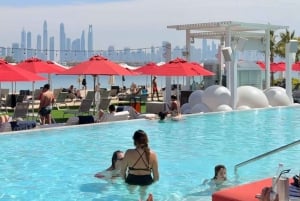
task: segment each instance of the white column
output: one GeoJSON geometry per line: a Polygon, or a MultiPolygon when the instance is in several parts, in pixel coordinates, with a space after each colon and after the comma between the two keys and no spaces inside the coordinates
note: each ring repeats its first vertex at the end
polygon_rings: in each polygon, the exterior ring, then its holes
{"type": "Polygon", "coordinates": [[[235,109],[237,104],[237,68],[238,56],[238,52],[236,48],[234,48],[232,52],[233,62],[231,62],[230,73],[230,83],[231,101],[231,105],[232,109],[235,109]]]}
{"type": "MultiPolygon", "coordinates": [[[[231,87],[230,81],[231,83],[230,73],[231,69],[230,65],[231,67],[231,62],[226,61],[225,63],[226,77],[226,86],[230,91],[230,85],[231,87]]],[[[231,33],[230,29],[227,29],[226,31],[225,46],[226,47],[231,47],[231,33]]]]}
{"type": "MultiPolygon", "coordinates": [[[[165,94],[164,101],[166,102],[170,102],[171,98],[171,78],[170,76],[166,76],[165,81],[166,81],[165,94]]],[[[165,50],[166,54],[164,55],[166,55],[165,60],[166,63],[170,61],[171,59],[171,43],[167,42],[165,43],[165,47],[166,45],[165,50]]]]}
{"type": "Polygon", "coordinates": [[[266,89],[270,88],[270,29],[266,29],[265,32],[265,37],[266,35],[265,41],[266,39],[265,44],[266,42],[265,47],[265,85],[266,89]]]}
{"type": "MultiPolygon", "coordinates": [[[[191,49],[190,42],[191,44],[190,40],[191,40],[190,34],[190,30],[188,28],[186,31],[186,52],[187,52],[186,56],[186,60],[189,61],[190,61],[191,49]]],[[[186,88],[184,89],[189,90],[190,90],[190,77],[186,77],[186,88]]]]}
{"type": "Polygon", "coordinates": [[[286,84],[286,92],[291,102],[292,103],[293,103],[292,90],[292,78],[291,74],[292,68],[292,64],[294,63],[295,59],[295,53],[297,52],[298,46],[298,41],[296,40],[290,40],[290,42],[286,44],[286,50],[285,54],[286,60],[286,68],[285,72],[286,84]]]}

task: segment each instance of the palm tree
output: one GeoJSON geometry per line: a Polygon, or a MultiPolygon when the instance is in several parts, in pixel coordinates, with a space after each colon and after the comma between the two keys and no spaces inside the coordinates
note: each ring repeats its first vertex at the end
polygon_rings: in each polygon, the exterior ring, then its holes
{"type": "MultiPolygon", "coordinates": [[[[276,36],[275,34],[274,36],[274,31],[272,30],[270,30],[270,62],[273,63],[274,61],[274,59],[277,54],[276,36]]],[[[270,81],[271,79],[271,86],[275,85],[274,84],[274,72],[270,72],[271,74],[270,81]]]]}
{"type": "Polygon", "coordinates": [[[276,53],[279,57],[284,58],[285,58],[285,47],[287,43],[289,43],[290,40],[294,40],[298,38],[295,37],[295,31],[290,32],[290,31],[286,29],[285,33],[280,33],[280,39],[276,45],[276,53]]]}
{"type": "MultiPolygon", "coordinates": [[[[280,33],[280,39],[276,44],[276,36],[274,35],[274,31],[270,31],[270,61],[271,63],[275,61],[274,60],[275,56],[278,56],[282,58],[285,58],[285,47],[287,43],[289,43],[290,40],[298,40],[298,41],[300,45],[300,37],[296,38],[295,35],[295,31],[290,32],[290,31],[286,29],[286,31],[282,33],[280,33]]],[[[271,85],[274,85],[274,72],[271,72],[271,85]]],[[[298,49],[295,60],[298,61],[299,59],[300,53],[300,49],[298,49]]]]}

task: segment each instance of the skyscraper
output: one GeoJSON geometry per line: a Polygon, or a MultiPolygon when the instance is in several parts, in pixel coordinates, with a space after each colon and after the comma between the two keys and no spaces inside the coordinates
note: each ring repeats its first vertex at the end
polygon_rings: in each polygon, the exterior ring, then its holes
{"type": "Polygon", "coordinates": [[[83,29],[81,36],[81,38],[80,43],[81,41],[80,49],[81,53],[80,54],[80,60],[85,60],[87,57],[88,56],[84,53],[86,52],[85,45],[85,32],[83,29]]]}
{"type": "Polygon", "coordinates": [[[42,46],[42,38],[40,34],[38,34],[37,37],[37,42],[36,51],[36,55],[38,58],[42,58],[42,50],[41,52],[42,46]]]}
{"type": "Polygon", "coordinates": [[[42,51],[44,55],[43,54],[43,59],[46,60],[47,60],[47,56],[48,42],[48,35],[47,26],[47,22],[45,19],[43,26],[43,51],[42,51]]]}
{"type": "Polygon", "coordinates": [[[55,43],[54,38],[53,36],[49,38],[49,59],[52,61],[56,60],[55,59],[55,50],[54,52],[55,48],[54,41],[55,43]]]}
{"type": "Polygon", "coordinates": [[[93,34],[92,25],[89,25],[88,36],[88,57],[89,57],[93,56],[94,52],[93,54],[93,34]]]}
{"type": "Polygon", "coordinates": [[[60,25],[60,60],[61,62],[65,62],[65,53],[64,55],[66,48],[65,48],[66,46],[66,37],[64,28],[64,24],[62,22],[60,25]]]}
{"type": "Polygon", "coordinates": [[[31,32],[27,32],[27,58],[33,57],[34,53],[33,55],[32,43],[32,39],[31,32]]]}
{"type": "Polygon", "coordinates": [[[22,54],[20,54],[20,59],[23,60],[25,59],[26,53],[26,33],[24,29],[24,27],[21,33],[21,47],[20,47],[22,52],[24,53],[22,54]]]}

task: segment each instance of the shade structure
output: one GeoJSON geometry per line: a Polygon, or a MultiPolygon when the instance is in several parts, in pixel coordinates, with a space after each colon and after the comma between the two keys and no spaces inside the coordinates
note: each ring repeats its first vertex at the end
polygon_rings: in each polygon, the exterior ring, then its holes
{"type": "Polygon", "coordinates": [[[73,67],[59,74],[72,75],[123,75],[132,75],[131,71],[122,67],[118,64],[108,60],[107,58],[97,55],[92,57],[87,61],[85,61],[76,65],[73,67]]]}
{"type": "Polygon", "coordinates": [[[18,64],[17,63],[17,67],[21,68],[28,71],[36,73],[46,73],[51,74],[62,72],[67,70],[59,65],[58,65],[51,61],[44,61],[38,58],[29,58],[18,64]]]}
{"type": "Polygon", "coordinates": [[[300,71],[300,62],[297,62],[292,65],[292,70],[295,71],[300,71]]]}
{"type": "Polygon", "coordinates": [[[142,66],[141,66],[138,68],[134,70],[134,72],[139,73],[145,75],[152,75],[157,74],[155,73],[159,71],[159,67],[156,63],[152,62],[151,62],[146,64],[142,66]]]}
{"type": "MultiPolygon", "coordinates": [[[[277,72],[285,71],[285,64],[284,62],[280,62],[276,63],[274,62],[270,64],[270,72],[274,73],[277,72]]],[[[266,68],[265,63],[261,61],[257,61],[256,64],[258,64],[261,68],[263,70],[267,69],[266,68]]]]}
{"type": "Polygon", "coordinates": [[[164,76],[211,76],[216,74],[212,72],[207,70],[201,65],[195,62],[189,62],[185,60],[180,58],[175,58],[177,59],[172,60],[169,62],[158,67],[160,69],[153,74],[151,75],[164,76]]]}
{"type": "Polygon", "coordinates": [[[47,79],[34,73],[30,72],[26,70],[20,69],[17,67],[9,64],[5,61],[4,60],[0,60],[0,82],[6,82],[29,81],[42,81],[47,79]]]}
{"type": "MultiPolygon", "coordinates": [[[[71,75],[92,75],[94,79],[93,78],[94,84],[94,91],[96,91],[96,76],[99,75],[109,75],[107,76],[116,75],[135,75],[128,69],[126,69],[122,67],[118,64],[111,61],[106,58],[99,55],[95,55],[88,60],[78,64],[71,68],[58,74],[71,75]]],[[[94,99],[94,103],[95,105],[95,101],[94,99]]]]}

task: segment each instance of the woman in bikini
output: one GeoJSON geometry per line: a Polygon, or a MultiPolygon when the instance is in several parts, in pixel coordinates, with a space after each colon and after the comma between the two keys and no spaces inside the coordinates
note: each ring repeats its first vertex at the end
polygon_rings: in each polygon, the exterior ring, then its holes
{"type": "Polygon", "coordinates": [[[156,155],[148,146],[148,138],[146,133],[142,130],[137,130],[134,134],[133,138],[136,148],[127,150],[123,159],[121,171],[121,175],[125,182],[131,185],[138,185],[143,186],[152,184],[154,182],[159,180],[158,163],[156,155]]]}

